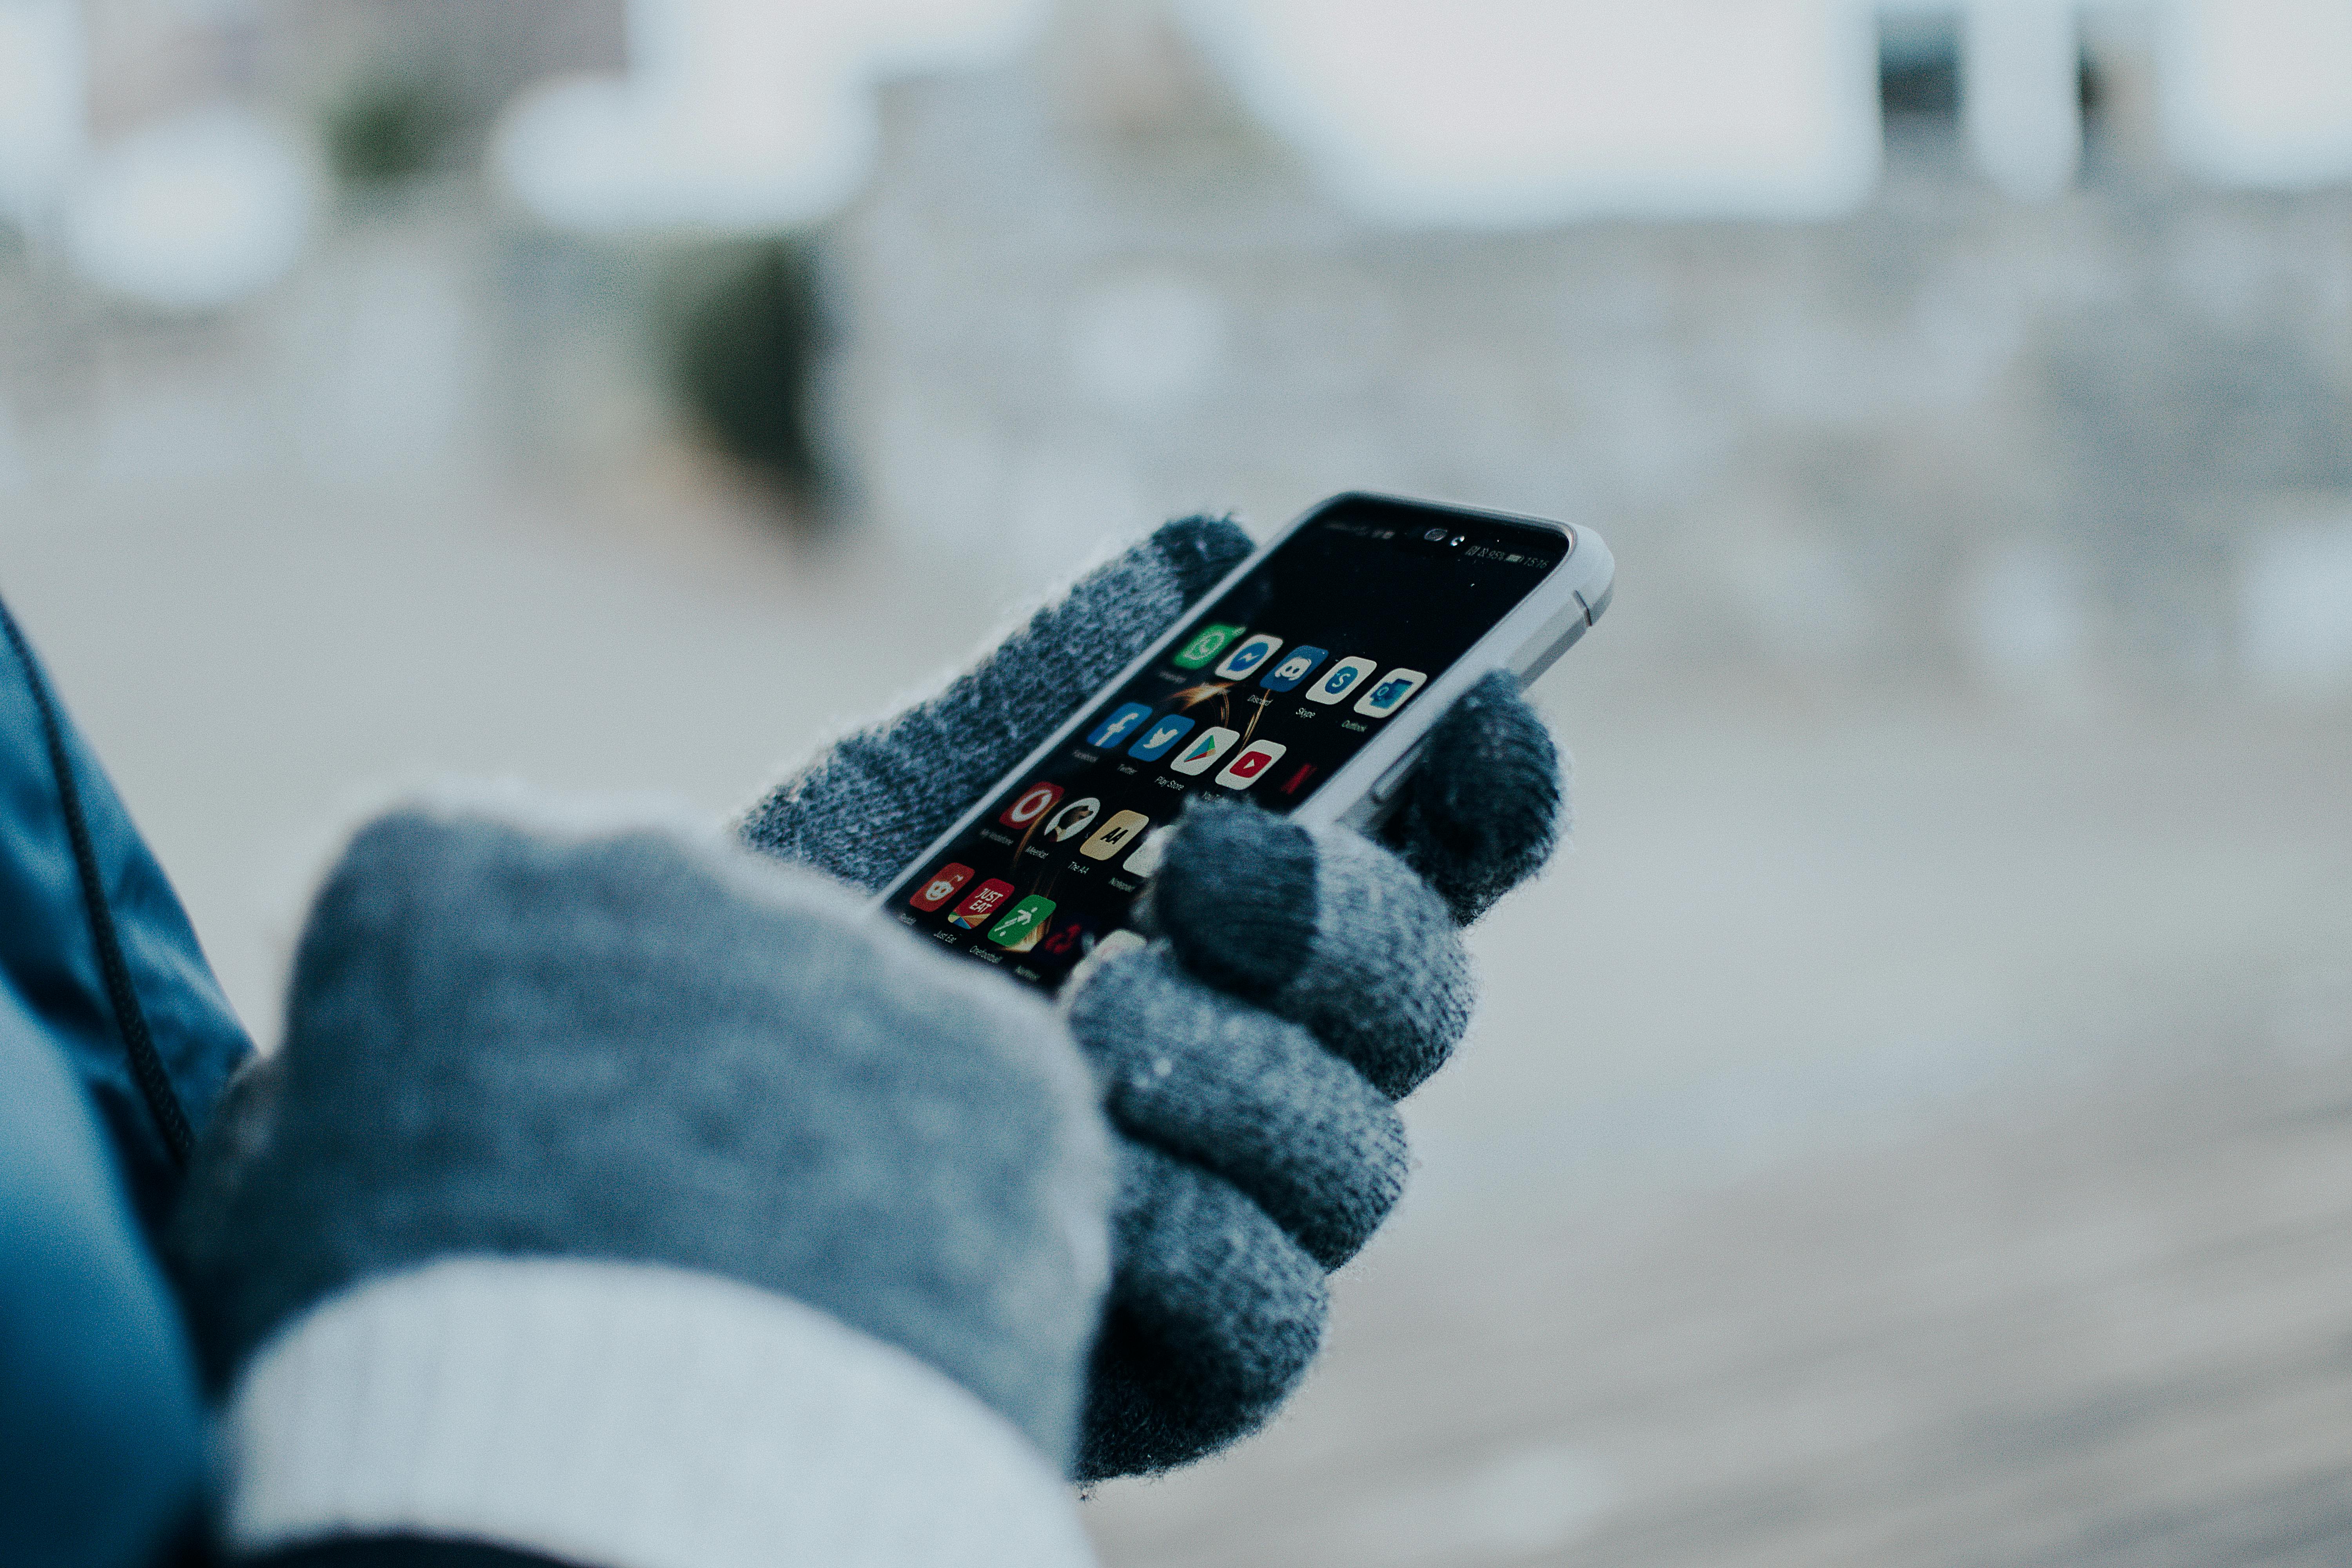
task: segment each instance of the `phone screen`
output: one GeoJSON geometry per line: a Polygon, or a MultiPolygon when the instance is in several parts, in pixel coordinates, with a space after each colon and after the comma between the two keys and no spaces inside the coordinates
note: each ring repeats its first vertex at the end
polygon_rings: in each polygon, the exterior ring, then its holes
{"type": "Polygon", "coordinates": [[[1192,614],[1182,633],[1151,663],[1093,706],[1064,745],[1011,783],[947,848],[916,865],[883,896],[897,919],[955,950],[1053,990],[1103,937],[1124,926],[1189,795],[1243,797],[1276,813],[1292,812],[1531,592],[1569,552],[1562,531],[1370,498],[1346,498],[1307,522],[1224,594],[1192,614]]]}

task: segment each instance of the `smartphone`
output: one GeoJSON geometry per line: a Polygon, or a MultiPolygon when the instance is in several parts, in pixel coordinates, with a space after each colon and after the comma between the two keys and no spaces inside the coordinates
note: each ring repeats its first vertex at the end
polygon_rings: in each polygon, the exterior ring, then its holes
{"type": "Polygon", "coordinates": [[[1344,822],[1369,830],[1391,805],[1445,707],[1491,670],[1508,668],[1530,682],[1596,622],[1611,600],[1614,563],[1598,534],[1555,521],[1354,492],[1317,504],[1255,552],[988,793],[878,896],[879,908],[948,948],[1051,992],[1099,946],[1133,942],[1129,914],[1154,874],[1170,832],[1190,797],[1242,798],[1314,827],[1344,822]]]}

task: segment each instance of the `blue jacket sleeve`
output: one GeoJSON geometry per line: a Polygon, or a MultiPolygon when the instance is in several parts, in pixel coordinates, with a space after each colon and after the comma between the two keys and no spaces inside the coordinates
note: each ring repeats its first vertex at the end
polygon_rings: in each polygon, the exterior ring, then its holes
{"type": "Polygon", "coordinates": [[[0,606],[0,967],[34,1028],[49,1040],[86,1094],[141,1226],[152,1237],[169,1212],[195,1134],[233,1072],[252,1050],[203,955],[191,924],[157,862],[59,701],[14,619],[0,606]]]}
{"type": "Polygon", "coordinates": [[[204,1468],[203,1417],[184,1331],[157,1263],[153,1239],[175,1199],[194,1136],[250,1046],[218,987],[167,880],[54,693],[15,622],[0,605],[0,1557],[77,1568],[131,1568],[150,1560],[194,1514],[204,1468]]]}

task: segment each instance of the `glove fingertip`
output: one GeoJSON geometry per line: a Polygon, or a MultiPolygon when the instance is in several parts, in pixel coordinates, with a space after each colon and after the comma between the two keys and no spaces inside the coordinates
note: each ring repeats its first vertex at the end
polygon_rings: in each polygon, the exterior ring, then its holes
{"type": "Polygon", "coordinates": [[[1391,818],[1384,837],[1438,891],[1465,925],[1502,895],[1542,868],[1557,847],[1566,814],[1561,754],[1548,727],[1507,672],[1496,671],[1465,694],[1437,725],[1402,808],[1391,818]]]}
{"type": "Polygon", "coordinates": [[[1200,803],[1186,810],[1150,895],[1148,919],[1168,939],[1183,966],[1213,987],[1253,1000],[1270,996],[1297,974],[1312,957],[1318,917],[1317,847],[1307,831],[1253,805],[1200,803]]]}

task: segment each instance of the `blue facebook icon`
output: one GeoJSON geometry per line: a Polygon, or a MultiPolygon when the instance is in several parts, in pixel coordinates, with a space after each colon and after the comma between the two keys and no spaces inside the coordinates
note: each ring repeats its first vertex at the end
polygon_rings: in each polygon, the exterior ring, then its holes
{"type": "Polygon", "coordinates": [[[1152,726],[1147,732],[1129,751],[1129,754],[1140,760],[1156,761],[1194,727],[1196,721],[1192,719],[1170,715],[1152,726]]]}
{"type": "Polygon", "coordinates": [[[1119,707],[1088,735],[1086,744],[1098,748],[1110,748],[1118,745],[1150,716],[1151,710],[1148,705],[1129,702],[1119,707]]]}

